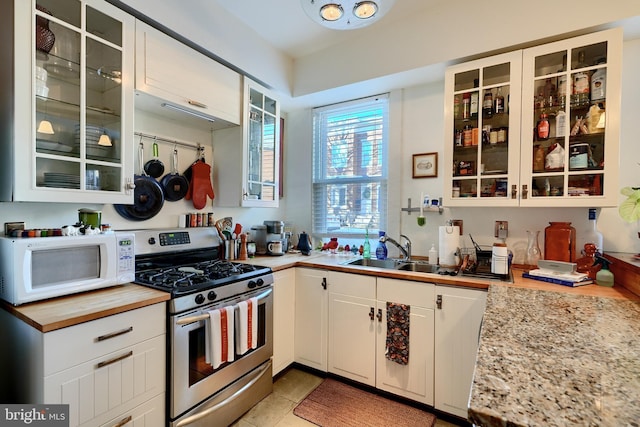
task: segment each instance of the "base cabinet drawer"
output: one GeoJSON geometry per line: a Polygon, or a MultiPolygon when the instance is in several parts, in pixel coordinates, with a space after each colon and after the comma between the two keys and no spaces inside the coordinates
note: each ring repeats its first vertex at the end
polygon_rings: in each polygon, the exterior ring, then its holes
{"type": "MultiPolygon", "coordinates": [[[[156,427],[165,425],[165,394],[163,393],[146,402],[130,411],[107,422],[101,425],[101,427],[156,427]]],[[[86,426],[95,425],[96,424],[91,423],[86,426]]]]}
{"type": "Polygon", "coordinates": [[[44,352],[46,356],[44,360],[44,375],[47,376],[98,357],[165,333],[165,304],[155,304],[149,306],[102,318],[70,327],[57,330],[44,334],[44,352]]]}
{"type": "Polygon", "coordinates": [[[151,398],[165,391],[165,353],[166,347],[165,334],[97,358],[44,378],[44,401],[48,403],[64,403],[70,405],[70,426],[80,426],[85,424],[98,425],[131,410],[151,398]]]}

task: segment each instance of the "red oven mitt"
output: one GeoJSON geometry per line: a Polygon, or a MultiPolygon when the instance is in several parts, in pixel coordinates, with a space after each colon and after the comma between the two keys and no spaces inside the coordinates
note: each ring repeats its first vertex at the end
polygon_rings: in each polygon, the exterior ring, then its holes
{"type": "Polygon", "coordinates": [[[202,209],[206,206],[207,196],[214,200],[214,192],[211,181],[211,166],[202,161],[196,161],[191,167],[191,182],[185,199],[193,201],[193,207],[199,210],[202,209]]]}

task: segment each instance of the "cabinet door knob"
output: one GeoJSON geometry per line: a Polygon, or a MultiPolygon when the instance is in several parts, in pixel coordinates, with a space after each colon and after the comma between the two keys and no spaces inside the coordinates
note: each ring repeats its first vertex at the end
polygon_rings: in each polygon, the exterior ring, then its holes
{"type": "Polygon", "coordinates": [[[373,322],[374,318],[375,314],[374,313],[375,311],[374,307],[370,307],[369,317],[373,322]]]}
{"type": "Polygon", "coordinates": [[[325,289],[326,291],[327,287],[327,283],[326,278],[323,277],[321,285],[322,285],[323,289],[325,289]]]}
{"type": "Polygon", "coordinates": [[[517,187],[514,183],[514,185],[512,185],[511,193],[511,197],[512,199],[516,199],[517,197],[517,187]]]}
{"type": "Polygon", "coordinates": [[[382,309],[378,309],[378,311],[377,316],[376,316],[379,322],[382,322],[382,317],[383,317],[382,313],[382,309]]]}
{"type": "Polygon", "coordinates": [[[442,309],[442,295],[437,295],[436,302],[437,309],[442,309]]]}
{"type": "Polygon", "coordinates": [[[523,184],[522,189],[522,199],[527,199],[528,195],[528,186],[527,184],[523,184]]]}

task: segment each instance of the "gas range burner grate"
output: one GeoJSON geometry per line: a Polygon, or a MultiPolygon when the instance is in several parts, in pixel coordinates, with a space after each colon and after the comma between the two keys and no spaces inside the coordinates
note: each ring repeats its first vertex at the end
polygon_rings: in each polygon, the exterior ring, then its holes
{"type": "Polygon", "coordinates": [[[161,267],[136,270],[135,283],[152,287],[170,292],[175,296],[210,288],[214,288],[270,272],[270,269],[264,267],[219,260],[214,260],[170,267],[161,267]]]}

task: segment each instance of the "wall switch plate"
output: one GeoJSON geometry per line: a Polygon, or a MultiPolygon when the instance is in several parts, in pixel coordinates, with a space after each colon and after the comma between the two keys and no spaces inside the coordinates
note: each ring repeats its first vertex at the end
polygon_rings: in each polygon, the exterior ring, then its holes
{"type": "Polygon", "coordinates": [[[495,226],[494,235],[496,238],[505,239],[508,237],[508,221],[495,221],[495,226]]]}

